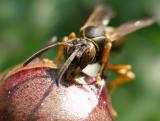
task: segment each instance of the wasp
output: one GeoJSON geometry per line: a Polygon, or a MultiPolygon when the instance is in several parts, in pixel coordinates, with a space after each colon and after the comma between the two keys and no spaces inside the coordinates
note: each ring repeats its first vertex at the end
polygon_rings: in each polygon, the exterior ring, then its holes
{"type": "Polygon", "coordinates": [[[131,22],[127,22],[115,28],[113,27],[107,26],[110,20],[114,15],[114,12],[109,8],[102,5],[98,5],[95,9],[86,22],[80,29],[79,33],[77,38],[76,33],[72,33],[67,37],[65,37],[62,41],[62,42],[53,43],[43,48],[38,51],[25,61],[23,65],[25,66],[31,62],[34,59],[38,57],[50,49],[56,47],[54,46],[60,45],[60,49],[59,49],[57,57],[60,57],[64,55],[65,61],[64,63],[59,70],[57,79],[56,82],[58,86],[61,80],[72,80],[82,72],[82,71],[87,65],[92,64],[97,62],[100,64],[100,68],[96,77],[96,84],[99,85],[101,84],[101,79],[105,70],[110,70],[114,71],[118,73],[118,77],[112,81],[110,83],[110,87],[115,87],[122,83],[126,82],[135,78],[134,74],[131,70],[131,65],[113,65],[108,63],[108,59],[113,46],[118,43],[120,43],[124,36],[128,34],[137,30],[153,24],[156,21],[152,18],[149,18],[144,20],[140,20],[131,22]]]}

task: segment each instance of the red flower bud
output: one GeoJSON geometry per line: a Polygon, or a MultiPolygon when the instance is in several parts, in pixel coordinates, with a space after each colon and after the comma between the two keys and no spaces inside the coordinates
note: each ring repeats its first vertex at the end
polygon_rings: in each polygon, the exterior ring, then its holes
{"type": "MultiPolygon", "coordinates": [[[[17,66],[8,72],[4,74],[2,74],[0,80],[4,82],[0,87],[0,121],[112,121],[113,119],[112,110],[107,91],[107,86],[105,82],[102,87],[97,87],[93,84],[89,85],[79,84],[74,81],[68,81],[62,84],[62,82],[58,88],[55,82],[55,78],[57,74],[58,70],[56,66],[52,61],[46,60],[37,60],[24,67],[21,65],[17,66]]],[[[96,79],[92,77],[84,77],[82,80],[86,82],[94,81],[96,79]]]]}

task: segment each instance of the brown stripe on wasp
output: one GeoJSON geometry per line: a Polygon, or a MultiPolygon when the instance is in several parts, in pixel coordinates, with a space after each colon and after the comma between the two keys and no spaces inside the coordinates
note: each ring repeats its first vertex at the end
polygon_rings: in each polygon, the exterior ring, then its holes
{"type": "Polygon", "coordinates": [[[80,28],[80,31],[78,37],[77,37],[75,33],[71,33],[68,37],[64,37],[64,39],[60,42],[50,44],[37,52],[24,62],[24,66],[28,64],[34,59],[38,57],[50,49],[56,47],[54,46],[60,45],[60,47],[56,60],[60,60],[58,59],[64,56],[65,60],[64,64],[62,66],[59,70],[57,79],[56,82],[58,86],[61,80],[73,80],[76,76],[80,75],[81,72],[87,65],[92,64],[97,62],[100,64],[100,68],[97,75],[96,84],[100,86],[101,84],[101,78],[103,78],[103,74],[105,70],[105,69],[114,71],[118,73],[118,77],[109,83],[109,86],[113,88],[114,87],[118,86],[118,85],[128,81],[134,79],[134,74],[131,70],[131,65],[113,65],[106,63],[108,62],[108,58],[113,47],[115,43],[120,43],[123,37],[130,33],[147,26],[151,25],[155,22],[154,19],[150,18],[144,20],[140,20],[132,22],[128,22],[123,24],[116,28],[107,26],[110,20],[114,15],[114,14],[111,9],[102,5],[98,5],[95,9],[86,22],[83,27],[80,28]]]}

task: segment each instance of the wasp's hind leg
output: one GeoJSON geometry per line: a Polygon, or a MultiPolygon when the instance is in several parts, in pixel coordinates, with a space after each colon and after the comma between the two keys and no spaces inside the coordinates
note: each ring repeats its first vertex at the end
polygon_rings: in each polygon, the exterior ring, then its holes
{"type": "MultiPolygon", "coordinates": [[[[59,64],[62,58],[63,58],[64,52],[64,46],[60,46],[58,49],[58,51],[56,57],[54,61],[55,61],[55,63],[59,64]]],[[[72,34],[71,32],[67,38],[67,36],[62,39],[62,42],[68,42],[69,40],[73,40],[77,38],[75,33],[73,31],[72,34]]]]}
{"type": "Polygon", "coordinates": [[[106,69],[111,70],[117,72],[118,76],[116,79],[112,80],[109,84],[109,88],[112,90],[119,86],[120,85],[134,79],[135,78],[135,74],[131,71],[131,65],[115,65],[115,66],[110,64],[106,64],[105,67],[106,69]]]}

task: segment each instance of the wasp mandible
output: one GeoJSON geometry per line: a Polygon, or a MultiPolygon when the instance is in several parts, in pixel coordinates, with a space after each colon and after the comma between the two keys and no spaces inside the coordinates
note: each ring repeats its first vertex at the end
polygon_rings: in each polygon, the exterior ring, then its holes
{"type": "Polygon", "coordinates": [[[116,79],[110,82],[110,87],[115,87],[124,82],[134,79],[134,74],[131,70],[131,65],[112,65],[107,63],[112,48],[112,44],[114,47],[114,43],[119,41],[125,36],[128,34],[137,30],[153,24],[155,22],[153,18],[146,19],[144,20],[140,20],[132,22],[128,22],[123,24],[116,28],[111,27],[107,26],[110,20],[114,15],[114,12],[109,8],[99,4],[90,16],[84,25],[80,29],[80,31],[78,37],[77,37],[75,33],[71,33],[69,36],[64,38],[62,42],[53,43],[43,48],[34,54],[28,59],[24,62],[24,66],[28,64],[34,59],[38,57],[51,48],[52,48],[58,45],[62,45],[59,47],[64,49],[60,49],[57,56],[58,58],[64,55],[65,61],[61,68],[59,70],[58,76],[56,82],[58,86],[60,82],[60,81],[64,79],[67,80],[73,80],[76,76],[80,74],[83,69],[89,64],[99,62],[101,66],[98,73],[96,82],[97,86],[101,84],[101,79],[103,75],[105,69],[112,70],[118,73],[119,75],[116,79]]]}

